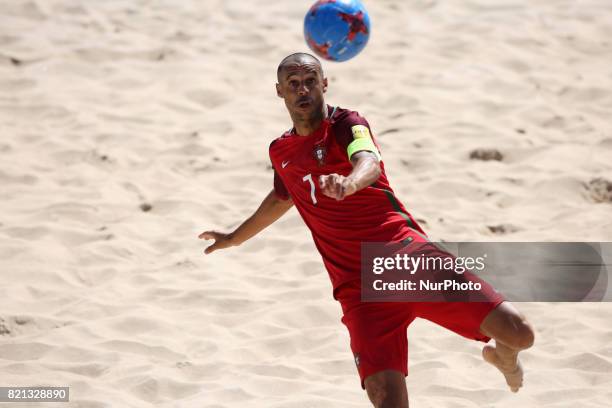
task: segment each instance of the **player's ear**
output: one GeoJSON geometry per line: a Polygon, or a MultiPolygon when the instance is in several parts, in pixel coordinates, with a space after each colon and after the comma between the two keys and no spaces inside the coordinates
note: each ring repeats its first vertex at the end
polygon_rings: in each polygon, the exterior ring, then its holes
{"type": "Polygon", "coordinates": [[[322,85],[323,83],[323,92],[326,92],[328,86],[328,82],[327,78],[323,78],[322,85]]]}
{"type": "Polygon", "coordinates": [[[276,89],[277,95],[278,97],[283,98],[281,91],[280,84],[277,83],[276,85],[276,89]]]}

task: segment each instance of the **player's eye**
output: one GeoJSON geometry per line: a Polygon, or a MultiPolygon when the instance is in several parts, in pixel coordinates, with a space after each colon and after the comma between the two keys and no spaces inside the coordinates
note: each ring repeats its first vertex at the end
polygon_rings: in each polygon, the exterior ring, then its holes
{"type": "Polygon", "coordinates": [[[292,88],[297,88],[299,86],[299,82],[296,80],[290,80],[289,82],[289,86],[292,88]]]}
{"type": "Polygon", "coordinates": [[[306,86],[311,86],[315,84],[316,82],[317,81],[313,78],[308,78],[307,80],[306,78],[305,84],[306,82],[306,86]]]}

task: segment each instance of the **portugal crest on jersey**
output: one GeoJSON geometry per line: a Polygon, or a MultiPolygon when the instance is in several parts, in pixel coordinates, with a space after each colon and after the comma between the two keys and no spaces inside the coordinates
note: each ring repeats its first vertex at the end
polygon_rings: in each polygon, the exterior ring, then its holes
{"type": "Polygon", "coordinates": [[[325,157],[326,155],[326,150],[324,146],[320,145],[315,145],[313,152],[313,155],[315,159],[316,159],[319,166],[323,166],[325,157]]]}

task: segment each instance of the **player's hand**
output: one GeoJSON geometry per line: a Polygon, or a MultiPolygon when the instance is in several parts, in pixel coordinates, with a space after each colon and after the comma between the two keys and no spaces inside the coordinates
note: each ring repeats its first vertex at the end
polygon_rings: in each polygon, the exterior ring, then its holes
{"type": "Polygon", "coordinates": [[[343,176],[334,173],[329,175],[323,175],[319,177],[319,186],[323,194],[331,198],[338,200],[342,200],[348,196],[355,193],[357,189],[356,183],[352,180],[344,176],[343,176]]]}
{"type": "Polygon", "coordinates": [[[203,239],[208,240],[212,239],[216,241],[211,245],[206,248],[204,252],[206,254],[210,254],[216,250],[230,247],[235,246],[232,240],[232,234],[218,232],[216,231],[205,231],[198,236],[199,239],[203,239]]]}

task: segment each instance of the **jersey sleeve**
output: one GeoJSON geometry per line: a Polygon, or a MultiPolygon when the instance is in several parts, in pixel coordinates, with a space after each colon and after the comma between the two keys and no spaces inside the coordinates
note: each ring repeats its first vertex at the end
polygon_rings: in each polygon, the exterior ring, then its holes
{"type": "Polygon", "coordinates": [[[282,200],[286,200],[290,199],[290,195],[286,188],[286,187],[282,180],[276,171],[275,169],[274,171],[274,180],[273,182],[275,195],[280,199],[282,200]]]}
{"type": "Polygon", "coordinates": [[[278,173],[276,169],[275,159],[277,163],[279,161],[274,152],[274,147],[280,138],[274,140],[270,143],[269,150],[269,155],[272,166],[274,173],[273,182],[273,186],[274,192],[277,197],[282,200],[286,200],[290,199],[290,195],[282,179],[278,173]]]}
{"type": "Polygon", "coordinates": [[[379,161],[381,159],[380,152],[378,147],[375,142],[371,132],[369,124],[366,119],[361,116],[356,112],[349,111],[340,115],[334,123],[336,139],[340,146],[347,152],[347,156],[349,160],[354,153],[361,151],[369,151],[375,154],[379,161]]]}

